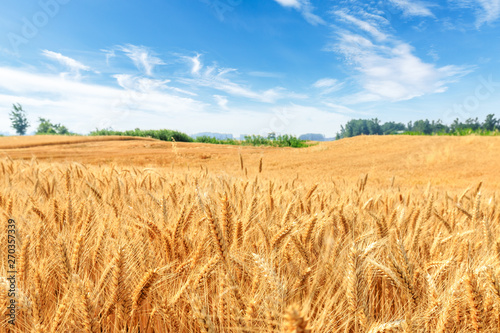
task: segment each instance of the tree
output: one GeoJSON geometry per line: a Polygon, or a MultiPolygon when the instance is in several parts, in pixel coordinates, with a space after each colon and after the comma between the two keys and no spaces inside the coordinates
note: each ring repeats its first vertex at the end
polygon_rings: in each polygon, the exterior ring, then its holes
{"type": "Polygon", "coordinates": [[[25,134],[28,127],[29,127],[29,123],[26,117],[26,114],[21,105],[18,102],[17,107],[14,103],[13,105],[13,109],[9,115],[10,115],[10,119],[12,123],[11,127],[15,129],[17,134],[21,135],[25,134]]]}
{"type": "Polygon", "coordinates": [[[36,134],[56,134],[56,132],[52,125],[48,119],[42,118],[40,116],[39,121],[40,123],[36,131],[36,134]]]}
{"type": "Polygon", "coordinates": [[[406,126],[402,123],[391,122],[387,122],[382,125],[381,126],[382,133],[385,135],[388,134],[395,134],[399,132],[400,131],[404,131],[406,130],[406,126]]]}
{"type": "Polygon", "coordinates": [[[432,128],[430,123],[428,119],[424,120],[419,120],[414,122],[412,129],[413,131],[425,134],[427,134],[427,135],[432,133],[432,128]]]}
{"type": "Polygon", "coordinates": [[[478,130],[481,126],[477,117],[475,118],[471,118],[467,119],[465,124],[466,124],[468,129],[470,129],[474,131],[478,130]]]}
{"type": "Polygon", "coordinates": [[[68,129],[64,126],[60,124],[52,124],[49,119],[41,118],[40,116],[39,121],[40,123],[37,129],[36,134],[55,134],[62,135],[69,134],[69,133],[68,129]]]}
{"type": "Polygon", "coordinates": [[[462,129],[465,125],[464,124],[460,122],[459,118],[456,118],[453,122],[451,126],[450,127],[452,132],[455,132],[462,129]]]}
{"type": "Polygon", "coordinates": [[[341,131],[337,137],[344,138],[351,137],[361,135],[379,135],[383,134],[382,128],[379,121],[376,117],[375,119],[365,120],[367,119],[353,119],[348,122],[345,126],[341,126],[341,131]]]}
{"type": "Polygon", "coordinates": [[[451,135],[455,134],[462,135],[480,130],[489,131],[493,131],[500,130],[500,119],[495,118],[495,114],[488,114],[483,124],[476,118],[470,118],[463,122],[457,117],[450,126],[445,124],[440,120],[430,121],[427,119],[408,122],[406,126],[402,123],[397,123],[392,121],[381,124],[380,120],[376,118],[372,119],[353,119],[347,122],[344,126],[340,125],[341,131],[336,135],[336,139],[351,137],[359,135],[379,135],[396,134],[401,131],[409,131],[427,135],[436,134],[447,134],[451,135]]]}
{"type": "Polygon", "coordinates": [[[69,133],[68,129],[64,126],[60,124],[52,124],[49,119],[41,118],[40,116],[39,121],[40,123],[37,129],[36,134],[58,134],[60,135],[69,134],[69,133]]]}
{"type": "Polygon", "coordinates": [[[369,135],[379,135],[383,134],[382,129],[380,125],[380,121],[376,118],[366,121],[369,133],[369,135]]]}
{"type": "Polygon", "coordinates": [[[449,131],[449,127],[443,124],[441,120],[439,119],[436,121],[432,121],[431,127],[433,133],[448,133],[449,131]]]}
{"type": "Polygon", "coordinates": [[[494,131],[497,126],[500,125],[500,121],[494,117],[496,115],[492,114],[488,114],[482,126],[484,130],[490,131],[494,131]]]}

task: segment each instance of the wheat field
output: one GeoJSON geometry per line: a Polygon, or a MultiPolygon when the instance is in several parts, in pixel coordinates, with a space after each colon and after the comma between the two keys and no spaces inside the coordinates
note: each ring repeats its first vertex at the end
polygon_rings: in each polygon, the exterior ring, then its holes
{"type": "MultiPolygon", "coordinates": [[[[231,167],[232,173],[215,172],[204,168],[179,169],[169,168],[26,160],[0,159],[0,212],[2,229],[0,243],[7,244],[8,219],[16,221],[17,308],[15,325],[8,324],[8,267],[3,264],[0,273],[0,331],[6,332],[390,332],[500,332],[500,212],[494,190],[478,181],[465,188],[449,191],[431,186],[395,186],[394,182],[371,184],[370,173],[354,181],[318,181],[313,177],[284,177],[277,179],[266,174],[266,159],[259,159],[250,172],[247,157],[243,154],[231,167]]],[[[1,262],[8,263],[6,246],[1,252],[1,262]]]]}
{"type": "Polygon", "coordinates": [[[439,136],[361,136],[330,142],[314,143],[312,147],[302,149],[221,145],[179,142],[175,144],[146,138],[116,137],[65,137],[44,135],[28,137],[0,137],[0,158],[8,156],[15,160],[31,160],[34,156],[38,161],[64,163],[77,162],[86,165],[115,165],[124,167],[161,168],[182,172],[203,168],[214,174],[226,174],[233,177],[239,177],[243,174],[238,167],[240,154],[244,156],[248,176],[253,176],[259,165],[260,159],[264,160],[264,176],[286,182],[298,178],[305,181],[323,183],[333,181],[354,183],[366,174],[370,175],[370,184],[382,186],[392,183],[395,176],[395,185],[404,189],[425,188],[430,181],[435,189],[460,191],[483,180],[488,189],[500,189],[500,178],[497,170],[500,163],[500,141],[498,137],[476,136],[451,137],[439,136]]]}

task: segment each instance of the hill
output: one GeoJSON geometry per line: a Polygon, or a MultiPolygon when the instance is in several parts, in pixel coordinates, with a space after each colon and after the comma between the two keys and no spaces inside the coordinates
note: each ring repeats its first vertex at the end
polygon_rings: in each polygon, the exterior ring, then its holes
{"type": "Polygon", "coordinates": [[[123,141],[137,140],[142,141],[157,141],[150,138],[122,136],[74,136],[52,135],[34,135],[32,136],[12,136],[0,138],[0,149],[13,149],[30,148],[44,146],[54,146],[69,145],[81,143],[96,142],[123,141]]]}
{"type": "Polygon", "coordinates": [[[211,171],[229,175],[241,175],[239,153],[242,157],[248,176],[255,176],[258,172],[259,160],[263,159],[263,170],[262,177],[277,178],[313,178],[319,181],[355,181],[368,172],[371,181],[383,184],[391,184],[393,175],[395,186],[418,185],[426,186],[429,181],[434,185],[464,188],[481,180],[491,187],[500,188],[500,180],[497,175],[497,167],[500,163],[500,140],[495,137],[469,136],[465,137],[407,136],[362,136],[330,142],[322,142],[312,147],[296,149],[290,148],[250,147],[215,145],[196,143],[175,143],[163,142],[151,139],[118,137],[61,137],[42,136],[38,137],[8,137],[0,138],[0,152],[14,159],[30,159],[35,156],[40,160],[64,162],[71,161],[94,164],[113,163],[119,165],[158,167],[167,167],[179,169],[200,168],[207,168],[211,171]]]}

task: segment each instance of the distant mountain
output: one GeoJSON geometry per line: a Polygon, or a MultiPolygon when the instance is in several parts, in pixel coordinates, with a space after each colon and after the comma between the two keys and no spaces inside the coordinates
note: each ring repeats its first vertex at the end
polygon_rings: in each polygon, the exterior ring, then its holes
{"type": "Polygon", "coordinates": [[[299,139],[303,140],[316,141],[325,141],[325,138],[323,134],[308,133],[299,136],[299,139]]]}
{"type": "MultiPolygon", "coordinates": [[[[324,134],[312,133],[309,133],[301,135],[298,138],[302,140],[311,141],[333,141],[336,139],[334,138],[328,138],[323,135],[324,134]]],[[[241,134],[239,138],[240,140],[244,140],[246,135],[248,134],[241,134]]]]}
{"type": "Polygon", "coordinates": [[[206,132],[200,132],[202,133],[197,133],[190,136],[193,138],[201,137],[202,136],[213,137],[220,140],[229,139],[233,139],[233,135],[231,134],[220,133],[206,132]]]}
{"type": "Polygon", "coordinates": [[[327,138],[322,134],[311,133],[307,133],[299,136],[299,139],[303,140],[316,141],[333,141],[336,139],[334,138],[327,138]]]}

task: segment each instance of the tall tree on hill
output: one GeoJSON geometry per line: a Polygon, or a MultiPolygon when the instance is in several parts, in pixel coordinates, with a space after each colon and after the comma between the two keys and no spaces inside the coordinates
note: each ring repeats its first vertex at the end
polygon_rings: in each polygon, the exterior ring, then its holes
{"type": "Polygon", "coordinates": [[[25,134],[28,127],[29,127],[29,123],[26,116],[26,112],[25,112],[22,107],[18,102],[17,107],[14,103],[13,105],[13,109],[10,113],[9,115],[12,122],[12,123],[11,127],[15,129],[17,134],[21,135],[25,134]]]}

